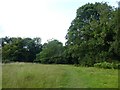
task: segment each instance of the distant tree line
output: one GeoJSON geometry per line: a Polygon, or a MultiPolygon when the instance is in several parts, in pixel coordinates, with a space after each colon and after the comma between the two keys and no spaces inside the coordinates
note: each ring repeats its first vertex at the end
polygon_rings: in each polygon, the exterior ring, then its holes
{"type": "Polygon", "coordinates": [[[4,37],[6,38],[2,38],[2,62],[17,62],[15,61],[24,62],[33,62],[35,60],[36,56],[36,54],[40,52],[42,50],[41,39],[39,38],[30,39],[32,38],[26,38],[16,37],[18,38],[12,37],[4,37]]]}
{"type": "Polygon", "coordinates": [[[64,47],[63,44],[57,40],[51,40],[46,43],[45,42],[42,46],[40,38],[32,38],[34,39],[29,38],[25,38],[17,37],[18,38],[12,37],[8,37],[2,38],[2,58],[3,62],[9,62],[13,61],[13,62],[17,61],[22,62],[34,62],[52,64],[52,63],[61,64],[79,64],[85,66],[92,66],[96,63],[105,62],[103,61],[110,62],[119,62],[120,60],[120,11],[120,7],[116,8],[110,6],[106,3],[99,3],[97,2],[94,4],[89,3],[84,5],[77,9],[76,16],[74,20],[72,21],[67,33],[66,38],[67,41],[64,47]]]}

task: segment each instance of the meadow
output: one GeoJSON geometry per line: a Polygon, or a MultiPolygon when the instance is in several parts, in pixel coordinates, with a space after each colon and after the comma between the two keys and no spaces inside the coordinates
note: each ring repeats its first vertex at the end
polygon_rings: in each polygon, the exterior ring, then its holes
{"type": "Polygon", "coordinates": [[[13,63],[11,64],[3,64],[2,67],[2,88],[118,88],[118,70],[112,69],[103,69],[92,67],[76,67],[72,65],[60,65],[52,64],[54,65],[46,64],[41,64],[23,63],[13,63]]]}
{"type": "Polygon", "coordinates": [[[0,90],[2,89],[2,66],[0,62],[0,90]]]}

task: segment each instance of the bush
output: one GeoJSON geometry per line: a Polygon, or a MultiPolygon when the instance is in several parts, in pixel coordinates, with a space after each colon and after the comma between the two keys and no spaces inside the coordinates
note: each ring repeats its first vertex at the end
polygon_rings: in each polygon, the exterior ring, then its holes
{"type": "Polygon", "coordinates": [[[32,62],[37,63],[41,63],[41,61],[37,59],[36,59],[32,62]]]}
{"type": "Polygon", "coordinates": [[[50,60],[54,62],[52,63],[59,64],[66,64],[65,59],[64,60],[63,56],[53,56],[53,58],[52,56],[50,60]]]}
{"type": "Polygon", "coordinates": [[[95,63],[94,66],[95,67],[107,69],[119,69],[119,67],[120,63],[117,64],[112,62],[113,63],[106,62],[103,62],[99,63],[95,63]]]}
{"type": "Polygon", "coordinates": [[[11,61],[7,59],[3,60],[2,59],[2,63],[10,63],[11,61]]]}

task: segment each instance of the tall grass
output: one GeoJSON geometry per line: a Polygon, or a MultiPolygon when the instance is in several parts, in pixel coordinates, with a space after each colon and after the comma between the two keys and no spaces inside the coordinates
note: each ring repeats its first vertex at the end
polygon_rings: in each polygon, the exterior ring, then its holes
{"type": "Polygon", "coordinates": [[[2,89],[2,66],[0,62],[0,89],[2,89]]]}
{"type": "Polygon", "coordinates": [[[103,69],[91,67],[75,67],[71,65],[50,65],[36,64],[32,64],[28,63],[30,64],[6,64],[2,66],[3,77],[2,86],[4,88],[117,88],[118,86],[118,71],[113,69],[103,69]]]}

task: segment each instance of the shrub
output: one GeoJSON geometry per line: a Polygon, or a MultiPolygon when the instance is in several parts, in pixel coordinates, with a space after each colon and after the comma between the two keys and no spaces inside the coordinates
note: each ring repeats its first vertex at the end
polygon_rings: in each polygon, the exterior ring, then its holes
{"type": "Polygon", "coordinates": [[[7,59],[3,60],[2,59],[2,63],[10,63],[11,61],[7,59]]]}
{"type": "Polygon", "coordinates": [[[50,58],[52,59],[49,59],[54,62],[52,63],[59,64],[66,64],[65,60],[62,55],[58,56],[54,56],[50,58]]]}
{"type": "Polygon", "coordinates": [[[100,63],[95,63],[94,66],[95,67],[107,69],[119,69],[119,67],[120,63],[116,63],[118,64],[111,62],[113,63],[106,62],[102,62],[100,63]]]}

